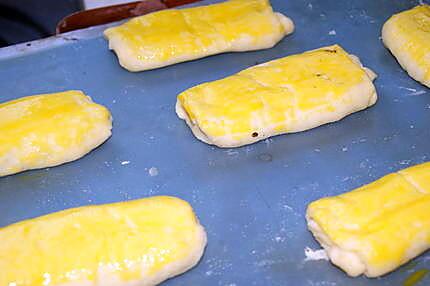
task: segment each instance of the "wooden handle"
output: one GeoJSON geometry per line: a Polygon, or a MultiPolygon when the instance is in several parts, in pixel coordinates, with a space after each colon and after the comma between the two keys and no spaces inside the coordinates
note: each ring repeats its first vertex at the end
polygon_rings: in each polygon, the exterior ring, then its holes
{"type": "Polygon", "coordinates": [[[161,2],[162,2],[169,8],[175,7],[179,6],[196,2],[201,1],[202,0],[161,0],[161,2]]]}
{"type": "Polygon", "coordinates": [[[57,25],[56,30],[56,34],[64,33],[70,31],[113,22],[128,18],[147,14],[156,11],[174,7],[199,1],[201,0],[146,0],[135,2],[110,6],[81,11],[72,14],[62,19],[57,25]]]}

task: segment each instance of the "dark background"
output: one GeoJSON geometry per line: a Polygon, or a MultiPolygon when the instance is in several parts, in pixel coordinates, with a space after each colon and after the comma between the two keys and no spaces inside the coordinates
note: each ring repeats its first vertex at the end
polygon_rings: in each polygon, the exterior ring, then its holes
{"type": "Polygon", "coordinates": [[[0,47],[28,41],[49,36],[54,34],[57,23],[66,16],[81,9],[82,5],[80,0],[0,0],[0,47]]]}

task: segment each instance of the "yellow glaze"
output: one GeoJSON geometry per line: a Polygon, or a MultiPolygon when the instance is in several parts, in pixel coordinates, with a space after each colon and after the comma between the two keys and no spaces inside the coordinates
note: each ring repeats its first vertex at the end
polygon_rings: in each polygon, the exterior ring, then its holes
{"type": "Polygon", "coordinates": [[[36,95],[22,98],[0,104],[0,176],[16,173],[24,170],[52,166],[79,158],[106,140],[111,135],[111,117],[109,111],[104,107],[93,102],[80,91],[68,91],[59,93],[36,95]]]}
{"type": "Polygon", "coordinates": [[[337,120],[350,113],[367,107],[376,101],[376,94],[371,80],[364,69],[356,62],[339,46],[335,45],[279,59],[249,68],[229,77],[212,82],[202,84],[185,91],[178,96],[178,115],[182,118],[187,119],[189,124],[199,129],[200,136],[194,132],[201,140],[223,147],[233,147],[251,143],[274,135],[305,130],[329,122],[337,120]]]}
{"type": "Polygon", "coordinates": [[[317,223],[326,237],[319,241],[326,246],[337,247],[356,254],[366,267],[365,274],[370,277],[380,276],[391,271],[423,252],[430,247],[430,162],[406,169],[396,173],[390,174],[370,184],[339,196],[320,199],[310,204],[307,213],[308,220],[312,220],[317,223]]]}
{"type": "Polygon", "coordinates": [[[165,10],[134,18],[122,25],[107,29],[105,35],[109,41],[110,48],[115,50],[122,66],[132,71],[139,71],[164,66],[178,62],[199,58],[210,55],[228,51],[238,51],[268,48],[274,45],[285,35],[292,32],[293,26],[292,21],[284,16],[275,14],[272,9],[268,0],[231,0],[222,3],[205,6],[178,10],[174,9],[165,10]]]}
{"type": "Polygon", "coordinates": [[[429,270],[425,269],[421,269],[417,271],[408,276],[403,283],[403,286],[415,286],[426,277],[426,276],[429,272],[429,270]]]}
{"type": "Polygon", "coordinates": [[[416,79],[426,84],[430,87],[430,5],[419,5],[412,9],[397,14],[390,18],[384,26],[383,34],[386,33],[384,41],[396,57],[409,73],[416,79]],[[418,69],[421,71],[411,71],[411,69],[418,69]],[[392,39],[385,38],[391,35],[392,39]],[[395,38],[397,42],[392,42],[395,38]],[[399,58],[404,56],[404,59],[399,58]],[[413,67],[409,65],[415,65],[413,67]]]}
{"type": "MultiPolygon", "coordinates": [[[[125,282],[138,279],[145,275],[154,275],[170,265],[190,255],[190,251],[196,244],[200,244],[202,229],[197,220],[190,205],[185,201],[172,197],[153,197],[138,200],[105,205],[89,206],[62,211],[11,225],[0,230],[0,286],[26,286],[61,285],[61,283],[74,282],[78,285],[104,285],[103,279],[113,285],[111,277],[115,277],[125,282]],[[103,278],[101,274],[106,268],[111,276],[103,278]],[[82,284],[97,280],[98,284],[82,284]]],[[[142,282],[138,285],[150,285],[142,282]]]]}

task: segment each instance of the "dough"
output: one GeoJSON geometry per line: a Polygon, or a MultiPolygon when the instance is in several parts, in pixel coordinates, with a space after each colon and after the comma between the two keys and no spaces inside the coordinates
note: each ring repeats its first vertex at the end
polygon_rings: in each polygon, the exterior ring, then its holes
{"type": "Polygon", "coordinates": [[[384,24],[382,31],[382,38],[384,43],[396,58],[400,64],[408,73],[411,77],[429,87],[430,87],[430,5],[421,5],[393,16],[384,24]]]}
{"type": "Polygon", "coordinates": [[[405,169],[396,173],[390,174],[370,184],[339,196],[324,198],[311,203],[308,207],[306,216],[310,230],[326,251],[332,263],[338,266],[350,276],[356,276],[363,274],[369,277],[375,277],[383,275],[397,268],[430,248],[430,162],[405,169]]]}
{"type": "Polygon", "coordinates": [[[172,197],[153,197],[132,201],[71,209],[28,220],[8,226],[0,230],[0,285],[38,286],[42,285],[59,286],[142,286],[155,285],[169,278],[182,273],[196,265],[203,253],[206,242],[206,235],[204,229],[197,220],[190,205],[185,201],[172,197]]]}
{"type": "Polygon", "coordinates": [[[226,78],[216,81],[202,84],[187,90],[179,95],[176,106],[176,111],[179,117],[185,120],[197,138],[207,143],[216,145],[220,147],[235,147],[252,143],[275,135],[306,130],[327,123],[339,120],[349,114],[366,108],[374,104],[378,98],[372,80],[377,76],[368,69],[363,68],[357,57],[349,55],[338,45],[334,45],[307,52],[302,54],[290,56],[252,67],[226,78]]]}
{"type": "Polygon", "coordinates": [[[142,71],[161,67],[225,52],[232,52],[256,50],[270,48],[280,41],[284,36],[293,32],[294,28],[293,22],[283,14],[273,12],[268,0],[230,0],[222,3],[205,6],[177,10],[171,9],[156,12],[135,18],[119,26],[107,29],[104,33],[109,42],[109,48],[115,51],[118,57],[120,65],[130,71],[142,71]]]}
{"type": "Polygon", "coordinates": [[[8,175],[27,170],[54,166],[80,158],[101,144],[110,137],[112,125],[110,113],[106,108],[93,102],[80,91],[68,91],[59,93],[36,95],[22,98],[0,104],[0,176],[8,175]]]}

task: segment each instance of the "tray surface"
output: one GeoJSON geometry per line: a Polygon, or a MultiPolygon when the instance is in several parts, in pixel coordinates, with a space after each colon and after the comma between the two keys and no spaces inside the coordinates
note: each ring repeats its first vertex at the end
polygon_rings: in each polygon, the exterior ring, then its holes
{"type": "MultiPolygon", "coordinates": [[[[271,0],[275,9],[291,17],[296,25],[296,31],[272,49],[253,52],[223,54],[147,72],[130,73],[120,67],[114,54],[108,50],[100,28],[72,32],[57,38],[0,49],[0,102],[28,95],[74,89],[80,89],[111,110],[114,119],[113,138],[80,160],[53,168],[30,171],[0,179],[0,227],[21,220],[77,206],[114,202],[156,195],[174,195],[190,202],[208,233],[208,245],[204,256],[197,268],[168,281],[164,285],[401,285],[402,281],[416,270],[430,267],[430,253],[426,253],[397,271],[379,279],[351,278],[326,261],[305,261],[305,247],[320,248],[306,228],[304,215],[307,203],[324,196],[340,194],[370,182],[386,174],[430,159],[430,90],[408,77],[379,39],[382,24],[392,14],[417,5],[418,1],[364,0],[360,1],[310,0],[271,0]],[[278,136],[252,145],[234,149],[219,149],[196,140],[185,123],[177,118],[174,109],[177,94],[193,85],[227,76],[254,64],[336,43],[340,44],[348,51],[359,56],[364,64],[380,75],[375,83],[379,97],[379,103],[365,111],[354,114],[338,122],[300,133],[278,136]]],[[[430,283],[428,277],[420,286],[430,283]]]]}

